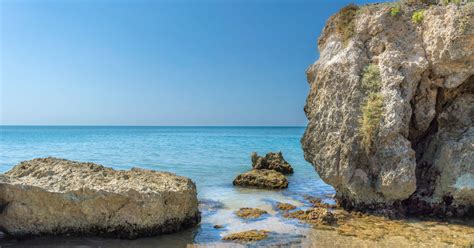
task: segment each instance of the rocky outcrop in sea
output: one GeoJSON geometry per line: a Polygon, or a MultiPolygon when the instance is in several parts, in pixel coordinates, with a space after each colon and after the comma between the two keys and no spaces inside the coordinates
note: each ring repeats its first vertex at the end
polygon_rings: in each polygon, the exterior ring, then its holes
{"type": "Polygon", "coordinates": [[[289,163],[284,159],[282,154],[281,152],[275,153],[271,152],[267,153],[264,157],[262,156],[258,156],[257,152],[253,152],[251,155],[252,167],[255,169],[265,169],[274,170],[284,174],[291,174],[293,173],[293,169],[289,163]]]}
{"type": "Polygon", "coordinates": [[[306,160],[313,164],[322,179],[337,190],[336,198],[340,205],[348,209],[383,211],[402,214],[428,214],[448,216],[473,216],[474,209],[474,3],[460,4],[449,3],[445,6],[424,4],[419,1],[405,1],[398,3],[390,3],[361,6],[349,5],[329,19],[318,41],[320,58],[306,70],[310,89],[305,109],[309,122],[302,141],[306,160]]]}
{"type": "Polygon", "coordinates": [[[20,238],[41,235],[94,235],[132,239],[140,237],[175,232],[184,228],[196,225],[200,220],[200,213],[198,209],[196,186],[190,179],[169,173],[136,168],[129,170],[116,170],[92,163],[84,163],[55,158],[40,158],[20,163],[4,174],[0,174],[0,230],[11,236],[20,238]]]}
{"type": "Polygon", "coordinates": [[[266,154],[264,157],[258,156],[256,152],[253,152],[251,155],[252,167],[253,169],[239,175],[234,179],[233,184],[239,186],[260,188],[275,189],[282,189],[288,187],[288,181],[284,174],[289,174],[293,173],[293,169],[289,163],[284,159],[281,152],[275,153],[271,152],[266,154]]]}

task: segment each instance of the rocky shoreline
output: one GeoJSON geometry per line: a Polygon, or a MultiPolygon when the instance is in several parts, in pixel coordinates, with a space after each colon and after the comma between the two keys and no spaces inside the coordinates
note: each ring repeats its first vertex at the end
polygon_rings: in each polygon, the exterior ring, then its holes
{"type": "MultiPolygon", "coordinates": [[[[278,218],[297,221],[310,224],[313,228],[309,235],[318,235],[322,232],[331,232],[326,235],[338,235],[335,243],[350,237],[356,238],[360,242],[378,242],[388,236],[399,236],[409,240],[416,238],[421,242],[429,242],[431,235],[437,235],[441,242],[452,244],[456,246],[466,245],[473,241],[468,236],[473,233],[474,229],[455,225],[449,228],[449,232],[438,228],[443,223],[426,221],[437,228],[427,232],[407,222],[387,219],[381,216],[366,215],[356,212],[349,212],[334,204],[330,203],[332,198],[328,195],[321,195],[322,198],[305,195],[300,202],[294,201],[265,203],[270,206],[270,211],[267,206],[255,207],[242,207],[232,211],[232,215],[242,220],[245,224],[239,229],[230,228],[229,222],[219,217],[219,222],[212,222],[212,228],[223,235],[220,238],[221,244],[232,243],[239,243],[243,245],[252,244],[256,242],[264,242],[261,244],[288,244],[275,242],[275,240],[288,238],[288,242],[311,242],[304,236],[284,236],[271,228],[264,228],[260,225],[255,226],[256,223],[271,219],[278,218]]],[[[65,171],[69,174],[83,174],[73,170],[64,170],[64,167],[75,166],[87,167],[86,171],[92,170],[101,173],[111,174],[112,182],[116,183],[115,179],[128,176],[128,180],[134,181],[136,175],[128,175],[135,170],[125,171],[117,171],[98,165],[90,163],[82,163],[59,159],[49,158],[19,163],[24,167],[7,173],[9,178],[16,177],[23,178],[22,186],[28,190],[32,187],[23,185],[39,178],[37,184],[41,184],[44,176],[62,178],[64,177],[55,173],[65,171]],[[60,165],[55,169],[51,167],[45,168],[42,164],[60,165]],[[117,172],[120,176],[112,175],[117,172]],[[41,166],[44,170],[35,167],[41,166]]],[[[174,220],[162,222],[162,226],[175,229],[163,230],[156,226],[149,232],[141,227],[134,226],[134,236],[130,236],[130,225],[125,229],[116,228],[114,233],[110,228],[105,229],[91,228],[87,231],[63,228],[59,232],[39,233],[30,234],[26,236],[14,236],[22,238],[40,235],[82,236],[95,236],[132,239],[172,232],[196,225],[200,217],[190,215],[190,219],[181,219],[179,224],[174,220]]],[[[222,202],[212,201],[201,201],[199,206],[204,215],[215,214],[215,210],[223,210],[228,209],[222,202]]],[[[59,192],[61,186],[66,190],[77,183],[63,180],[65,184],[73,184],[68,187],[49,177],[59,192]]],[[[188,180],[177,177],[169,173],[163,173],[175,180],[184,182],[188,180]]],[[[170,191],[173,184],[165,183],[170,191]]],[[[147,182],[146,178],[140,186],[145,186],[147,182]]],[[[189,247],[200,247],[200,245],[189,245],[189,247]]],[[[90,209],[99,212],[100,208],[90,209]]],[[[58,213],[64,210],[53,209],[58,213]]],[[[102,189],[106,189],[107,185],[102,185],[102,189]]],[[[89,200],[94,196],[88,195],[89,200]]],[[[1,184],[1,190],[5,185],[1,184]]],[[[67,211],[63,214],[71,214],[67,211]]],[[[135,209],[140,207],[131,206],[135,209]]],[[[87,176],[84,180],[88,180],[87,176]]],[[[31,215],[27,217],[31,219],[31,215]]]]}

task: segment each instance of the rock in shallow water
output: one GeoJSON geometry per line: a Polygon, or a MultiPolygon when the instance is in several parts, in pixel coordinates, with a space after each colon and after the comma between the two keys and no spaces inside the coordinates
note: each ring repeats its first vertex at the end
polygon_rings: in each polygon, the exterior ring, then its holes
{"type": "Polygon", "coordinates": [[[248,242],[259,241],[267,238],[268,236],[269,231],[263,230],[251,230],[242,232],[236,233],[234,233],[227,235],[223,237],[223,240],[232,241],[248,242]]]}
{"type": "Polygon", "coordinates": [[[334,225],[337,223],[337,219],[338,219],[336,215],[328,209],[324,208],[315,207],[307,210],[300,210],[292,212],[286,213],[285,212],[284,217],[289,218],[295,218],[309,223],[327,225],[334,225]]]}
{"type": "Polygon", "coordinates": [[[285,176],[281,173],[273,170],[254,170],[249,171],[239,175],[234,179],[233,184],[235,185],[247,187],[265,188],[274,189],[280,189],[288,187],[288,181],[285,176]]]}
{"type": "Polygon", "coordinates": [[[296,209],[296,206],[293,205],[288,203],[277,203],[276,208],[283,211],[288,211],[296,209]]]}
{"type": "Polygon", "coordinates": [[[234,213],[239,217],[246,219],[258,218],[265,214],[269,214],[268,213],[267,211],[256,208],[241,208],[234,213]]]}
{"type": "Polygon", "coordinates": [[[263,169],[274,170],[284,174],[291,174],[293,173],[293,169],[289,163],[284,159],[282,153],[280,152],[276,153],[270,152],[265,155],[265,157],[258,156],[255,152],[251,154],[252,166],[255,169],[263,169]]]}
{"type": "Polygon", "coordinates": [[[41,158],[20,163],[5,174],[0,174],[0,228],[8,234],[14,237],[24,237],[47,234],[56,235],[66,234],[83,235],[94,235],[125,238],[135,238],[173,232],[195,225],[200,221],[196,189],[195,185],[190,179],[169,173],[135,168],[125,171],[115,170],[92,163],[84,163],[54,158],[41,158]]]}

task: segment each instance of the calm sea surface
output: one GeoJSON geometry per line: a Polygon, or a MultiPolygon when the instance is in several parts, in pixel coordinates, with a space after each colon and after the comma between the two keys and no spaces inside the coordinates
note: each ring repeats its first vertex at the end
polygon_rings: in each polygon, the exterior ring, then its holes
{"type": "Polygon", "coordinates": [[[200,226],[180,233],[130,241],[93,238],[43,238],[24,241],[10,241],[2,245],[7,247],[36,244],[47,246],[53,245],[70,246],[143,246],[182,247],[189,243],[212,244],[220,241],[222,236],[231,232],[255,229],[264,229],[273,231],[272,238],[260,244],[298,244],[307,231],[307,226],[284,218],[274,208],[276,201],[300,204],[305,195],[325,197],[333,193],[333,189],[321,181],[311,165],[304,160],[300,139],[304,131],[304,127],[123,127],[27,126],[0,126],[0,172],[5,172],[21,161],[42,157],[52,156],[73,160],[94,162],[117,169],[125,169],[137,167],[173,172],[190,178],[197,184],[203,217],[200,226]],[[250,155],[254,150],[261,155],[271,151],[282,151],[285,158],[294,167],[295,173],[289,177],[289,186],[288,190],[276,191],[236,188],[231,184],[235,176],[251,168],[250,155]],[[235,217],[232,212],[241,207],[259,207],[268,210],[270,215],[256,221],[244,221],[235,217]],[[223,229],[213,229],[214,224],[224,225],[223,229]]]}

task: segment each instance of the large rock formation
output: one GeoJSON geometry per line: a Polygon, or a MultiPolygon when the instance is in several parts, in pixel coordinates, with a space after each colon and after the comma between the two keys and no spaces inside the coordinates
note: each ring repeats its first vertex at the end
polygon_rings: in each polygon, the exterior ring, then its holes
{"type": "Polygon", "coordinates": [[[392,209],[402,213],[466,216],[474,212],[474,2],[459,6],[452,4],[442,6],[418,4],[379,4],[360,7],[348,6],[329,19],[318,41],[320,59],[308,68],[307,73],[310,90],[305,109],[309,122],[302,141],[306,160],[312,163],[324,181],[335,187],[337,199],[342,206],[362,210],[392,209]]]}
{"type": "Polygon", "coordinates": [[[23,237],[46,234],[58,235],[63,234],[88,235],[98,235],[125,238],[134,238],[178,231],[186,227],[196,225],[200,219],[196,189],[195,185],[190,179],[169,173],[135,168],[127,171],[115,170],[92,163],[83,163],[54,158],[45,158],[22,162],[6,173],[0,175],[0,230],[15,237],[23,237]]]}

